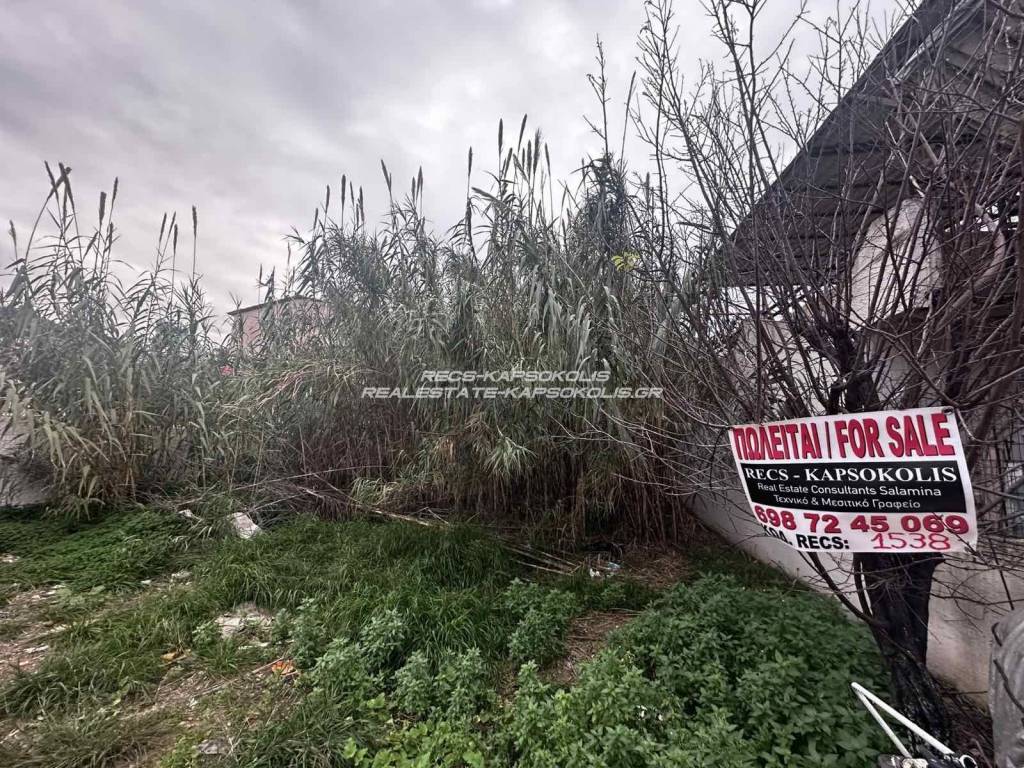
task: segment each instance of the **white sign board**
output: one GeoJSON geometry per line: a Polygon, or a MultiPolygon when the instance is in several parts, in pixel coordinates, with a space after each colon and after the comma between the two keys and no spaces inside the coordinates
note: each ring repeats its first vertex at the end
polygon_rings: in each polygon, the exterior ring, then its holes
{"type": "Polygon", "coordinates": [[[905,552],[959,552],[977,543],[977,528],[974,498],[955,417],[947,408],[923,408],[910,410],[837,415],[731,427],[730,443],[742,484],[753,514],[766,533],[802,551],[905,552]]]}

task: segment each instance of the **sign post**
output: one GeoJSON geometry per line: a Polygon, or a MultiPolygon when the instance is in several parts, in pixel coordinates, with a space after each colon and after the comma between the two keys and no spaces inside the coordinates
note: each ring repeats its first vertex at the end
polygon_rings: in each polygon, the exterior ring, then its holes
{"type": "Polygon", "coordinates": [[[977,526],[974,499],[964,453],[954,414],[941,408],[836,415],[732,427],[729,442],[751,511],[766,533],[801,551],[898,552],[959,552],[977,543],[977,526]]]}

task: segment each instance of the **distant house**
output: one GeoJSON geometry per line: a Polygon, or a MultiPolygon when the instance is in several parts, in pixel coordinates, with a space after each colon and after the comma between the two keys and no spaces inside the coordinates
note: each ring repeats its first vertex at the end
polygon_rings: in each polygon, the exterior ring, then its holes
{"type": "Polygon", "coordinates": [[[283,328],[287,323],[290,331],[298,332],[299,338],[309,332],[302,327],[307,327],[319,318],[323,304],[320,300],[304,296],[290,296],[234,309],[226,314],[232,319],[231,342],[235,349],[245,354],[252,354],[262,349],[272,335],[275,328],[283,328]]]}

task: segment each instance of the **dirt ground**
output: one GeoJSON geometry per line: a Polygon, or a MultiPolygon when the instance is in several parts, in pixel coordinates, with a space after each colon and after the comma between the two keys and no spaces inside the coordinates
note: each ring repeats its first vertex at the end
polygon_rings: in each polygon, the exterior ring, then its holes
{"type": "MultiPolygon", "coordinates": [[[[597,578],[628,578],[660,592],[692,576],[692,569],[683,552],[667,547],[645,547],[625,551],[620,562],[611,561],[606,555],[588,556],[584,567],[597,578]]],[[[570,624],[566,645],[567,651],[565,656],[549,665],[544,671],[545,678],[552,683],[567,686],[575,683],[582,665],[596,655],[606,644],[610,634],[626,624],[640,613],[635,611],[616,610],[612,611],[589,611],[573,619],[570,624]]]]}
{"type": "Polygon", "coordinates": [[[549,665],[544,671],[545,678],[550,682],[563,686],[572,685],[576,680],[582,665],[593,657],[606,645],[608,636],[615,630],[625,625],[636,616],[637,612],[621,611],[613,611],[607,612],[591,611],[573,619],[569,626],[569,632],[566,644],[567,652],[565,656],[549,665]]]}
{"type": "Polygon", "coordinates": [[[45,619],[45,609],[58,593],[55,588],[42,588],[15,593],[0,610],[0,627],[4,631],[0,638],[0,686],[19,672],[28,673],[38,668],[50,647],[50,641],[67,627],[45,619]]]}

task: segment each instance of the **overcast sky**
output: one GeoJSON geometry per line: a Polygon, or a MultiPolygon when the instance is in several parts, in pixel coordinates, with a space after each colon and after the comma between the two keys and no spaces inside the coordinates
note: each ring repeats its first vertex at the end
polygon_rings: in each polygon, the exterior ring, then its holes
{"type": "MultiPolygon", "coordinates": [[[[281,237],[293,226],[304,231],[328,183],[335,187],[343,173],[365,186],[368,216],[380,217],[385,201],[379,160],[384,159],[401,190],[422,164],[428,212],[440,230],[455,222],[464,204],[466,151],[475,147],[478,184],[493,166],[498,118],[513,137],[523,114],[548,137],[556,173],[565,173],[596,146],[582,115],[597,112],[585,75],[594,70],[594,37],[604,40],[617,114],[635,63],[635,41],[645,13],[640,0],[347,0],[322,1],[118,0],[0,0],[0,220],[12,219],[24,238],[48,189],[42,160],[70,164],[77,201],[91,213],[100,190],[121,178],[115,223],[123,236],[114,255],[143,269],[152,263],[161,215],[175,210],[187,222],[191,205],[198,206],[200,226],[198,265],[213,303],[220,312],[230,308],[232,294],[247,304],[257,299],[258,265],[283,265],[286,250],[281,237]]],[[[707,22],[696,0],[678,1],[682,52],[691,61],[713,53],[707,22]]],[[[0,247],[4,265],[14,256],[6,237],[0,247]]]]}

